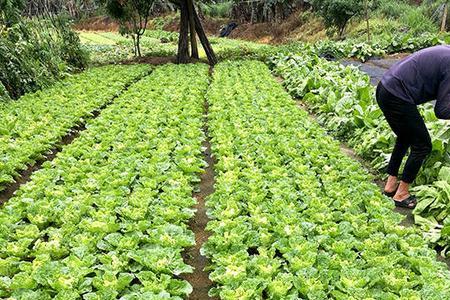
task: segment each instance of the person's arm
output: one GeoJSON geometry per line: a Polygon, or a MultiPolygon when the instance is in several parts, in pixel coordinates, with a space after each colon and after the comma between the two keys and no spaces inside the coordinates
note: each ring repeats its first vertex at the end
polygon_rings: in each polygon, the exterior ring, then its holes
{"type": "Polygon", "coordinates": [[[450,70],[446,72],[447,73],[443,76],[443,80],[440,85],[439,88],[436,104],[434,109],[435,111],[436,117],[440,119],[450,120],[450,70]]]}

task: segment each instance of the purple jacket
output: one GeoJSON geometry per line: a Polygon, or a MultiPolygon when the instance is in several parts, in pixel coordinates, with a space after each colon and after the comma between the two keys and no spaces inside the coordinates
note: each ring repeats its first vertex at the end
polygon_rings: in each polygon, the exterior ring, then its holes
{"type": "Polygon", "coordinates": [[[388,91],[395,96],[410,103],[418,105],[432,100],[436,100],[435,111],[436,116],[441,119],[450,119],[450,46],[435,46],[417,52],[409,56],[392,66],[384,75],[381,82],[388,91]]]}

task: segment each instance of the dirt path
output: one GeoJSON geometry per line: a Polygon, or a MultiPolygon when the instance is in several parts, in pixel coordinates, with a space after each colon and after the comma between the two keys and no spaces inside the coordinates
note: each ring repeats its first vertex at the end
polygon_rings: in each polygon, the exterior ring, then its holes
{"type": "Polygon", "coordinates": [[[55,144],[53,148],[46,153],[41,159],[37,160],[34,164],[30,164],[26,169],[20,172],[13,183],[6,185],[5,189],[0,192],[0,205],[2,205],[8,201],[21,186],[31,180],[32,174],[42,168],[43,163],[51,161],[56,157],[58,153],[62,151],[65,146],[70,144],[79,136],[82,131],[86,130],[86,123],[98,117],[102,111],[110,105],[133,84],[143,78],[140,77],[126,84],[122,90],[100,107],[94,110],[89,114],[83,118],[83,121],[75,125],[69,129],[67,134],[61,138],[59,142],[55,144]]]}
{"type": "Polygon", "coordinates": [[[356,66],[363,72],[369,75],[370,76],[370,80],[372,85],[377,85],[378,83],[381,79],[383,75],[387,70],[388,69],[380,66],[381,65],[376,65],[370,62],[363,63],[359,61],[353,60],[344,60],[340,62],[344,65],[351,65],[356,66]]]}
{"type": "Polygon", "coordinates": [[[349,59],[339,61],[344,65],[351,65],[356,66],[363,72],[370,76],[371,81],[372,85],[377,85],[380,80],[385,72],[394,64],[400,60],[400,58],[385,58],[381,59],[371,59],[363,63],[361,61],[349,59]]]}
{"type": "Polygon", "coordinates": [[[193,195],[197,200],[197,204],[195,207],[197,211],[195,216],[189,224],[192,231],[194,232],[195,236],[196,245],[185,252],[185,262],[194,268],[194,272],[191,274],[186,274],[181,277],[188,281],[193,287],[193,292],[190,294],[189,299],[194,300],[216,299],[208,296],[208,291],[212,288],[213,284],[209,278],[209,273],[205,269],[208,264],[208,260],[205,256],[201,255],[200,250],[202,246],[207,240],[210,234],[206,230],[206,226],[209,220],[208,215],[207,217],[205,204],[206,198],[214,192],[214,166],[215,162],[211,154],[211,147],[208,135],[207,119],[208,109],[208,105],[205,101],[205,124],[204,131],[207,139],[203,142],[204,152],[204,159],[208,165],[205,169],[205,172],[201,175],[200,190],[193,195]]]}

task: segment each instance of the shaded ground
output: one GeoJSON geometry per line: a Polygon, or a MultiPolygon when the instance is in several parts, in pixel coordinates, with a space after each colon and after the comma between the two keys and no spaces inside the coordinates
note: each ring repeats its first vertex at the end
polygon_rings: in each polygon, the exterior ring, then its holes
{"type": "Polygon", "coordinates": [[[406,55],[397,55],[397,57],[387,58],[379,59],[375,59],[369,60],[369,63],[384,69],[388,69],[397,62],[403,57],[406,55]]]}
{"type": "Polygon", "coordinates": [[[381,79],[383,75],[387,70],[388,69],[377,66],[369,61],[365,63],[359,62],[361,61],[351,60],[344,60],[340,62],[344,65],[352,65],[356,66],[363,72],[369,75],[371,80],[371,83],[376,86],[381,79]]]}
{"type": "Polygon", "coordinates": [[[163,56],[159,57],[153,56],[143,56],[139,57],[135,57],[131,59],[127,60],[121,62],[121,64],[141,64],[160,65],[171,63],[176,63],[176,56],[163,56]]]}

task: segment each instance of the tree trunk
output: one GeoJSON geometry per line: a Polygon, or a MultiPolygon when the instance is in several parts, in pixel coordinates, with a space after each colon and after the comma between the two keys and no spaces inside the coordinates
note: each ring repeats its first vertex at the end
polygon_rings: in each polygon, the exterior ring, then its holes
{"type": "Polygon", "coordinates": [[[178,46],[177,62],[180,63],[187,63],[189,60],[189,50],[188,33],[189,25],[188,14],[187,1],[185,0],[181,0],[180,3],[180,32],[178,46]]]}
{"type": "Polygon", "coordinates": [[[250,5],[251,5],[251,14],[250,21],[252,24],[255,23],[255,10],[253,0],[250,5]]]}
{"type": "Polygon", "coordinates": [[[445,32],[447,27],[446,25],[447,21],[448,9],[448,4],[445,4],[444,7],[443,16],[441,26],[441,32],[445,32]]]}
{"type": "Polygon", "coordinates": [[[365,0],[365,17],[366,21],[367,37],[369,44],[371,41],[370,22],[369,19],[369,8],[368,1],[370,0],[365,0]]]}
{"type": "Polygon", "coordinates": [[[342,26],[339,30],[338,36],[339,34],[339,40],[343,40],[345,30],[345,26],[342,26]]]}
{"type": "Polygon", "coordinates": [[[140,39],[140,34],[137,34],[136,37],[136,45],[137,53],[138,57],[141,57],[140,39]]]}
{"type": "MultiPolygon", "coordinates": [[[[203,47],[207,56],[208,60],[211,65],[213,65],[217,64],[217,59],[209,41],[203,29],[203,27],[195,9],[194,7],[193,12],[194,19],[195,25],[195,30],[196,30],[203,47]]],[[[186,27],[187,29],[187,25],[186,23],[186,27]]]]}
{"type": "Polygon", "coordinates": [[[138,55],[137,50],[137,43],[136,38],[134,34],[131,34],[131,35],[133,42],[133,52],[134,56],[137,56],[138,55]]]}
{"type": "Polygon", "coordinates": [[[193,13],[194,8],[193,1],[194,0],[187,0],[188,13],[189,19],[190,36],[191,48],[191,57],[197,59],[199,59],[198,47],[197,42],[195,27],[195,23],[193,13]]]}

